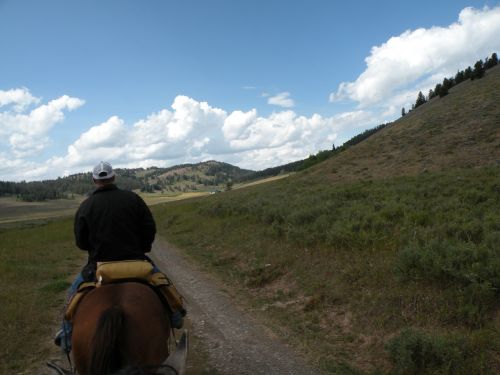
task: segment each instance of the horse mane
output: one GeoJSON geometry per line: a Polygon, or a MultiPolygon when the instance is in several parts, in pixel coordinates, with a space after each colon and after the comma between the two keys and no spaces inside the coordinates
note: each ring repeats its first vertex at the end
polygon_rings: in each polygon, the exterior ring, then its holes
{"type": "Polygon", "coordinates": [[[99,320],[98,327],[92,340],[91,346],[90,365],[91,363],[90,373],[94,375],[105,375],[110,374],[122,367],[122,354],[119,349],[120,338],[120,334],[124,321],[124,314],[122,309],[119,305],[114,305],[104,311],[99,320]]]}

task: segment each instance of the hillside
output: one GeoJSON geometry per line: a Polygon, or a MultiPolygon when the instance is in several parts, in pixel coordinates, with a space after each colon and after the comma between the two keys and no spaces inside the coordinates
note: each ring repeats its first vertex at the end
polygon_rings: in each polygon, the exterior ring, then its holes
{"type": "Polygon", "coordinates": [[[145,169],[134,169],[125,171],[126,175],[142,181],[142,190],[147,191],[164,190],[173,192],[178,191],[191,191],[220,189],[224,189],[226,184],[239,180],[253,173],[253,171],[243,169],[226,163],[215,161],[200,162],[202,163],[177,165],[169,168],[161,168],[153,167],[145,169]]]}
{"type": "Polygon", "coordinates": [[[500,374],[500,245],[500,140],[499,136],[500,108],[497,89],[500,85],[499,67],[489,70],[484,78],[459,84],[445,97],[433,100],[360,142],[309,169],[279,181],[198,199],[153,207],[160,233],[233,287],[251,310],[325,372],[335,374],[500,374]]]}
{"type": "MultiPolygon", "coordinates": [[[[121,188],[132,190],[140,190],[146,192],[157,192],[168,193],[225,190],[228,183],[230,184],[254,173],[253,171],[243,169],[226,163],[214,161],[207,161],[202,163],[177,165],[169,168],[159,168],[155,167],[130,169],[116,169],[117,176],[116,181],[121,188]]],[[[75,194],[85,195],[94,189],[90,172],[86,172],[52,180],[25,182],[8,182],[0,181],[0,196],[5,195],[17,196],[21,199],[27,201],[40,201],[52,199],[68,198],[75,194]]]]}
{"type": "Polygon", "coordinates": [[[415,175],[425,172],[444,170],[450,168],[475,167],[500,163],[500,94],[498,90],[500,86],[500,65],[486,71],[485,77],[475,81],[468,80],[452,88],[447,96],[440,98],[434,98],[370,137],[360,144],[347,150],[312,170],[310,175],[321,175],[335,182],[379,178],[404,175],[415,175]]]}

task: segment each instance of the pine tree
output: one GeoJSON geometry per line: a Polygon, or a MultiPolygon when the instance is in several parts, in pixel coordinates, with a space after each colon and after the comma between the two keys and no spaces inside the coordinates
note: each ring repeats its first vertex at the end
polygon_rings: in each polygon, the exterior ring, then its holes
{"type": "Polygon", "coordinates": [[[418,94],[418,96],[415,104],[415,108],[419,107],[421,105],[426,103],[426,101],[425,97],[421,91],[418,94]]]}
{"type": "Polygon", "coordinates": [[[482,60],[479,60],[475,63],[474,68],[471,79],[479,79],[483,77],[484,75],[484,65],[482,60]]]}
{"type": "Polygon", "coordinates": [[[444,78],[442,85],[442,87],[446,89],[447,90],[448,90],[453,87],[453,81],[452,79],[444,78]]]}
{"type": "Polygon", "coordinates": [[[403,107],[401,112],[401,116],[404,117],[406,115],[406,111],[404,107],[403,107]]]}
{"type": "Polygon", "coordinates": [[[498,64],[498,59],[496,53],[493,53],[491,57],[492,58],[488,58],[485,60],[484,69],[486,70],[491,68],[498,64]]]}
{"type": "Polygon", "coordinates": [[[472,70],[470,66],[464,71],[464,80],[467,80],[472,78],[472,70]]]}
{"type": "Polygon", "coordinates": [[[444,86],[443,85],[440,89],[439,93],[439,97],[443,97],[447,95],[448,95],[448,88],[444,86]]]}
{"type": "Polygon", "coordinates": [[[434,91],[435,96],[441,96],[440,93],[442,86],[442,85],[438,83],[439,84],[436,84],[434,91]]]}
{"type": "Polygon", "coordinates": [[[498,63],[498,58],[496,53],[493,53],[491,57],[491,59],[493,62],[493,66],[497,65],[498,63]]]}
{"type": "Polygon", "coordinates": [[[455,76],[455,83],[458,84],[464,81],[464,71],[458,71],[456,75],[455,76]]]}

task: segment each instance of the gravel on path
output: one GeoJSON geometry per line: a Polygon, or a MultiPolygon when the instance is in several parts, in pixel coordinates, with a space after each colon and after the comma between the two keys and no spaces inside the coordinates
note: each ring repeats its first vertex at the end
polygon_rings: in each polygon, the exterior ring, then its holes
{"type": "Polygon", "coordinates": [[[288,345],[272,334],[250,314],[237,305],[232,297],[224,289],[228,286],[222,286],[220,282],[210,275],[196,267],[182,252],[161,238],[157,238],[153,246],[152,258],[161,270],[167,274],[187,301],[188,316],[189,322],[197,338],[201,340],[207,349],[210,367],[215,368],[222,374],[277,374],[320,375],[319,371],[309,367],[288,345]]]}

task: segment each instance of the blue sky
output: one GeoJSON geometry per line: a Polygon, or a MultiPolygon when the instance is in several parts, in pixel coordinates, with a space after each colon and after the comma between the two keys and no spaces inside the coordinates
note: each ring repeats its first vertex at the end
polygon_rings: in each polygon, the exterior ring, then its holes
{"type": "Polygon", "coordinates": [[[0,0],[0,180],[37,180],[86,171],[102,159],[118,167],[163,166],[214,159],[257,170],[296,160],[343,142],[366,129],[398,118],[403,106],[410,107],[420,89],[427,91],[446,76],[500,50],[500,1],[368,1],[218,0],[164,1],[100,0],[75,1],[0,0]]]}

